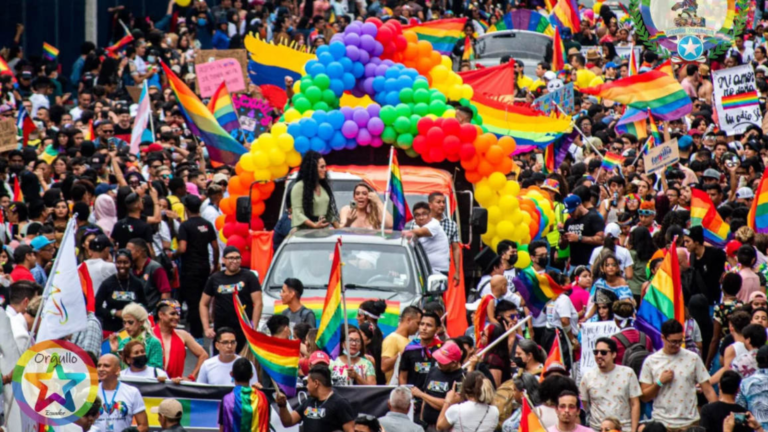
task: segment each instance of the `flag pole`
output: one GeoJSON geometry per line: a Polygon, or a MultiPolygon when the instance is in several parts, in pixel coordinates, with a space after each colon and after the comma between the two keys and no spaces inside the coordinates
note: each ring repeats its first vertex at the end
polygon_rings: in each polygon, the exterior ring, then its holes
{"type": "Polygon", "coordinates": [[[385,200],[382,212],[383,214],[381,226],[381,235],[383,236],[385,232],[386,215],[391,189],[392,166],[395,148],[392,145],[390,148],[390,155],[388,169],[387,186],[385,194],[385,200]]]}
{"type": "MultiPolygon", "coordinates": [[[[491,349],[495,346],[502,341],[506,341],[508,336],[530,320],[533,317],[529,314],[526,318],[520,321],[514,326],[508,330],[494,341],[484,348],[478,353],[475,356],[480,358],[491,349]]],[[[467,361],[461,368],[466,368],[470,365],[470,361],[467,361]]]]}
{"type": "MultiPolygon", "coordinates": [[[[340,267],[339,270],[339,278],[341,290],[342,306],[344,321],[345,342],[349,345],[348,318],[346,304],[346,292],[345,287],[343,281],[343,266],[344,264],[341,260],[342,250],[342,243],[341,236],[338,240],[339,262],[340,267]]],[[[346,355],[347,361],[347,365],[351,370],[351,363],[350,354],[348,352],[346,355]]]]}
{"type": "MultiPolygon", "coordinates": [[[[602,155],[598,149],[593,145],[591,143],[588,138],[578,126],[574,121],[572,127],[577,130],[582,137],[585,143],[589,145],[594,150],[596,154],[598,154],[602,155]]],[[[560,105],[553,101],[552,103],[556,106],[561,113],[565,114],[565,112],[560,105]]]]}
{"type": "MultiPolygon", "coordinates": [[[[149,122],[152,135],[152,141],[155,142],[156,140],[153,118],[153,112],[151,103],[151,99],[149,102],[149,110],[150,108],[149,117],[149,122]]],[[[146,91],[145,96],[149,97],[148,91],[147,80],[144,80],[144,86],[146,91]]]]}

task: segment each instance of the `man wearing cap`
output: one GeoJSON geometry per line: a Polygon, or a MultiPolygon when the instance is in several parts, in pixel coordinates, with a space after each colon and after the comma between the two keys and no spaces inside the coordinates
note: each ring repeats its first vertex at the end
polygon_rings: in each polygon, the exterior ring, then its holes
{"type": "Polygon", "coordinates": [[[151,408],[150,412],[157,414],[161,429],[161,432],[187,432],[180,424],[183,413],[183,407],[179,401],[173,398],[163,399],[158,406],[151,408]]]}
{"type": "Polygon", "coordinates": [[[46,238],[45,236],[37,236],[32,240],[31,245],[36,255],[37,261],[31,272],[38,284],[45,286],[48,279],[48,273],[51,269],[54,251],[54,243],[46,238]]]}
{"type": "Polygon", "coordinates": [[[447,394],[454,386],[454,382],[462,382],[465,372],[461,369],[464,353],[455,341],[450,340],[432,354],[437,364],[438,368],[431,368],[421,388],[415,387],[412,390],[414,397],[422,399],[424,403],[420,416],[416,415],[427,426],[426,432],[437,431],[436,424],[447,394]]]}
{"type": "Polygon", "coordinates": [[[280,391],[275,392],[275,401],[279,408],[279,415],[282,425],[287,428],[302,423],[304,432],[322,432],[333,431],[354,432],[354,411],[348,401],[334,392],[332,387],[330,369],[324,365],[317,365],[310,369],[307,381],[307,390],[309,395],[295,410],[290,411],[287,406],[287,397],[280,391]]]}
{"type": "Polygon", "coordinates": [[[98,360],[97,371],[99,382],[97,393],[103,400],[103,409],[101,414],[94,424],[93,430],[100,432],[114,432],[121,431],[131,426],[135,420],[138,431],[147,432],[149,428],[147,415],[144,401],[138,389],[125,383],[119,382],[120,368],[120,360],[114,354],[105,354],[98,360]]]}
{"type": "Polygon", "coordinates": [[[580,197],[572,194],[566,197],[564,202],[569,219],[565,221],[562,234],[558,245],[561,250],[570,247],[570,263],[573,268],[579,265],[588,265],[591,254],[595,248],[603,243],[603,232],[605,227],[605,223],[598,213],[589,211],[584,206],[580,197]]]}
{"type": "Polygon", "coordinates": [[[87,259],[83,262],[93,284],[94,290],[94,295],[96,295],[100,286],[104,280],[117,273],[116,265],[112,262],[110,250],[112,247],[112,243],[109,238],[103,234],[99,234],[90,241],[86,250],[87,259]]]}
{"type": "Polygon", "coordinates": [[[702,181],[705,187],[712,184],[720,184],[721,173],[716,170],[711,168],[707,168],[704,172],[702,176],[702,181]]]}
{"type": "Polygon", "coordinates": [[[751,188],[747,187],[742,187],[737,190],[735,198],[737,203],[745,206],[749,208],[751,205],[754,198],[754,193],[751,188]]]}

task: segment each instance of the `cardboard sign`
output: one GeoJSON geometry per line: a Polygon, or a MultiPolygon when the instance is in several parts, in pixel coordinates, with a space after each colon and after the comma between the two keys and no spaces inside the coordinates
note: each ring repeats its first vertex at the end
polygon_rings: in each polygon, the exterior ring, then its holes
{"type": "Polygon", "coordinates": [[[244,95],[232,95],[232,99],[241,127],[246,142],[251,142],[262,134],[268,131],[272,124],[273,118],[271,114],[274,109],[267,100],[260,100],[244,95]]]}
{"type": "Polygon", "coordinates": [[[142,89],[142,87],[138,86],[126,86],[126,89],[133,102],[138,104],[141,95],[142,89]]]}
{"type": "Polygon", "coordinates": [[[646,174],[651,174],[679,161],[679,149],[676,137],[670,141],[666,142],[651,149],[645,154],[643,156],[646,174]]]}
{"type": "Polygon", "coordinates": [[[713,71],[712,75],[715,103],[720,127],[730,136],[744,133],[748,126],[755,125],[762,128],[762,116],[759,103],[754,72],[751,64],[747,64],[728,69],[713,71]]]}
{"type": "Polygon", "coordinates": [[[18,148],[18,144],[17,137],[18,133],[15,119],[11,118],[6,118],[0,121],[0,153],[10,151],[18,148]]]}
{"type": "Polygon", "coordinates": [[[582,324],[581,331],[581,350],[580,371],[582,375],[588,370],[596,367],[593,351],[595,347],[597,339],[604,337],[609,337],[619,332],[619,329],[613,320],[608,321],[596,322],[587,322],[582,324]]]}
{"type": "Polygon", "coordinates": [[[544,95],[534,100],[532,108],[543,112],[549,114],[556,109],[555,105],[559,105],[566,114],[569,115],[573,114],[575,108],[574,99],[574,83],[570,83],[552,92],[544,95]]]}
{"type": "Polygon", "coordinates": [[[234,59],[223,59],[207,63],[203,63],[196,65],[196,73],[198,81],[198,88],[200,95],[204,98],[213,96],[223,80],[226,84],[228,91],[232,93],[239,92],[245,90],[245,82],[243,76],[243,71],[239,63],[234,59]]]}
{"type": "MultiPolygon", "coordinates": [[[[244,83],[249,82],[247,77],[248,55],[246,49],[232,49],[230,50],[202,50],[198,51],[195,57],[195,66],[197,72],[197,66],[204,63],[208,63],[225,59],[235,59],[241,68],[244,83]]],[[[200,87],[199,74],[198,76],[197,86],[200,87]]],[[[230,87],[229,89],[230,93],[234,92],[230,87]]],[[[229,87],[229,82],[226,83],[229,87]]]]}

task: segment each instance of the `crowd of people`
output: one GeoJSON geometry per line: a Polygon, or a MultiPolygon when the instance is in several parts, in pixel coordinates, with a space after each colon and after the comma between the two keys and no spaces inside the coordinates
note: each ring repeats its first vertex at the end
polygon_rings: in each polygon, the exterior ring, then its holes
{"type": "MultiPolygon", "coordinates": [[[[171,0],[164,16],[141,17],[121,6],[111,9],[113,41],[123,37],[122,22],[134,40],[115,54],[86,41],[68,76],[56,62],[23,52],[24,26],[19,26],[10,47],[2,52],[10,71],[0,74],[0,118],[30,117],[36,128],[17,148],[0,155],[0,319],[8,323],[20,353],[35,342],[34,323],[70,218],[76,218],[77,263],[86,267],[94,288],[95,310],[88,313],[86,329],[67,337],[94,359],[99,377],[98,400],[77,423],[53,430],[148,431],[147,407],[131,379],[236,386],[221,402],[217,421],[223,432],[240,430],[239,397],[245,392],[266,390],[274,403],[275,420],[287,428],[302,423],[304,431],[525,431],[534,419],[550,432],[636,432],[761,431],[768,426],[768,296],[768,235],[756,232],[746,221],[768,158],[768,135],[755,124],[737,136],[722,131],[714,114],[712,71],[744,64],[754,66],[761,113],[766,109],[768,61],[760,1],[754,20],[724,56],[698,64],[675,64],[675,75],[694,105],[690,115],[661,124],[664,140],[678,139],[680,160],[655,174],[646,174],[642,152],[647,139],[614,130],[624,107],[580,93],[577,89],[626,77],[630,68],[615,48],[632,46],[635,33],[630,20],[608,7],[581,10],[581,32],[562,32],[570,73],[556,76],[547,60],[538,64],[535,78],[524,75],[524,65],[517,60],[514,104],[526,106],[548,91],[546,84],[560,77],[576,85],[574,125],[580,130],[558,170],[546,174],[537,150],[515,156],[516,170],[507,176],[524,187],[538,187],[553,202],[555,218],[551,233],[524,246],[506,239],[474,256],[479,280],[467,289],[470,324],[483,298],[493,296],[486,321],[460,335],[448,335],[445,304],[439,300],[402,308],[395,331],[384,335],[379,324],[388,303],[374,298],[362,303],[353,322],[341,334],[342,353],[334,359],[316,345],[318,315],[301,302],[305,286],[297,274],[284,280],[279,296],[286,309],[278,315],[264,310],[261,285],[241,250],[222,241],[215,226],[234,167],[211,164],[204,143],[195,139],[159,65],[161,60],[195,90],[194,58],[201,49],[238,49],[247,33],[297,47],[319,47],[354,20],[374,16],[407,24],[467,16],[465,34],[473,42],[512,8],[543,8],[542,1],[496,4],[316,0],[312,2],[220,0],[211,4],[197,0],[184,7],[171,0]],[[292,408],[248,347],[232,296],[238,295],[251,322],[273,338],[301,340],[298,384],[309,395],[292,408]],[[666,253],[677,254],[686,320],[661,323],[661,346],[639,328],[635,318],[666,253]],[[532,268],[566,289],[536,314],[529,308],[515,283],[523,250],[530,258],[532,268]],[[732,234],[724,248],[713,245],[702,227],[690,224],[693,189],[705,191],[732,234]],[[352,408],[358,405],[333,392],[336,386],[392,385],[387,414],[380,418],[352,408]],[[137,109],[127,89],[147,82],[155,134],[133,155],[128,146],[137,109]],[[585,346],[583,327],[597,322],[613,323],[616,330],[585,346]],[[620,167],[606,170],[602,160],[607,151],[625,157],[620,167]],[[557,345],[563,359],[547,359],[557,345]],[[523,416],[526,404],[534,414],[523,416]]],[[[324,156],[309,150],[303,157],[296,181],[288,186],[286,211],[274,228],[276,245],[297,230],[392,227],[392,216],[367,182],[354,186],[352,203],[338,207],[324,156]]],[[[404,238],[420,244],[433,271],[460,280],[461,228],[452,218],[443,193],[433,192],[425,202],[410,203],[414,219],[403,231],[404,238]]],[[[178,400],[166,399],[156,409],[162,430],[179,431],[184,408],[178,400]]],[[[650,50],[642,51],[640,73],[658,66],[662,60],[650,50]]],[[[261,87],[249,84],[246,94],[264,100],[261,87]]],[[[468,123],[467,108],[457,107],[457,120],[468,123]]],[[[11,384],[12,370],[1,370],[3,385],[11,384]]],[[[463,58],[464,38],[454,49],[455,58],[463,58]]],[[[473,62],[458,62],[463,70],[474,68],[473,62]]]]}

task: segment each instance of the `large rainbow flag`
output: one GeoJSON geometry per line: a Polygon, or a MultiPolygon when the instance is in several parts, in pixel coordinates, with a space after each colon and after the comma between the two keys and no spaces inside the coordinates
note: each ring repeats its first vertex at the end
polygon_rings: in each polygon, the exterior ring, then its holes
{"type": "Polygon", "coordinates": [[[323,350],[330,356],[335,359],[340,354],[341,346],[341,333],[343,329],[344,320],[342,298],[342,288],[341,238],[339,238],[335,246],[331,272],[329,279],[328,287],[323,310],[317,332],[316,342],[319,349],[323,350]]]}
{"type": "Polygon", "coordinates": [[[660,349],[662,345],[661,336],[661,325],[670,319],[674,319],[683,324],[685,320],[685,307],[683,299],[679,264],[676,250],[672,247],[666,254],[660,267],[652,279],[637,313],[636,327],[645,333],[653,340],[655,348],[660,349]]]}
{"type": "Polygon", "coordinates": [[[538,316],[541,312],[549,300],[554,299],[566,291],[548,275],[538,273],[530,266],[518,272],[513,282],[517,290],[522,296],[534,316],[538,316]]]}
{"type": "Polygon", "coordinates": [[[227,89],[225,81],[222,81],[219,87],[211,98],[208,105],[208,109],[214,116],[219,124],[225,131],[230,132],[240,128],[240,125],[236,114],[234,108],[230,94],[227,89]]]}
{"type": "Polygon", "coordinates": [[[763,234],[768,233],[768,182],[765,181],[768,177],[768,169],[766,169],[761,179],[750,209],[747,220],[749,227],[753,229],[756,233],[763,234]]]}
{"type": "Polygon", "coordinates": [[[496,31],[509,30],[525,30],[545,34],[551,36],[555,33],[546,16],[530,9],[517,9],[506,13],[493,25],[488,28],[487,33],[491,33],[496,31]]]}
{"type": "Polygon", "coordinates": [[[250,387],[236,386],[233,391],[234,395],[234,403],[233,422],[234,432],[269,432],[270,428],[270,415],[271,411],[269,401],[264,393],[250,387]]]}
{"type": "Polygon", "coordinates": [[[430,21],[415,25],[403,26],[403,30],[410,30],[417,34],[418,39],[427,41],[432,44],[433,49],[445,55],[450,55],[455,45],[462,35],[463,29],[467,19],[465,18],[457,18],[453,19],[446,19],[430,21]]]}
{"type": "Polygon", "coordinates": [[[721,248],[725,246],[728,241],[730,233],[730,226],[724,222],[707,193],[699,189],[691,188],[691,227],[702,225],[705,240],[714,246],[721,248]]]}
{"type": "Polygon", "coordinates": [[[510,136],[515,139],[518,149],[529,148],[534,148],[544,149],[550,144],[572,130],[571,117],[559,115],[552,117],[529,108],[516,106],[492,99],[488,97],[475,94],[471,100],[483,120],[483,126],[490,132],[500,136],[510,136]]]}
{"type": "Polygon", "coordinates": [[[641,139],[648,136],[647,131],[646,118],[647,120],[647,112],[630,107],[628,107],[615,126],[615,130],[617,134],[621,134],[628,133],[634,135],[636,138],[641,139]]]}
{"type": "Polygon", "coordinates": [[[234,166],[242,155],[249,151],[239,143],[225,130],[221,127],[214,116],[193,92],[187,86],[166,64],[162,63],[163,69],[179,104],[180,109],[187,125],[193,134],[199,138],[205,144],[211,161],[234,166]]]}
{"type": "Polygon", "coordinates": [[[402,231],[405,227],[406,223],[413,219],[410,209],[407,204],[404,192],[402,177],[394,145],[391,150],[390,174],[388,188],[389,198],[392,202],[393,206],[393,229],[397,231],[402,231]]]}
{"type": "Polygon", "coordinates": [[[558,0],[552,10],[550,18],[552,25],[557,27],[561,30],[565,28],[570,29],[573,35],[574,35],[580,31],[580,22],[578,4],[576,0],[558,0]]]}
{"type": "Polygon", "coordinates": [[[241,302],[237,290],[233,295],[233,300],[239,321],[251,351],[262,368],[277,385],[280,390],[289,397],[295,396],[298,373],[298,367],[301,341],[275,338],[259,332],[253,329],[245,311],[245,307],[241,302]]]}

